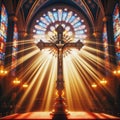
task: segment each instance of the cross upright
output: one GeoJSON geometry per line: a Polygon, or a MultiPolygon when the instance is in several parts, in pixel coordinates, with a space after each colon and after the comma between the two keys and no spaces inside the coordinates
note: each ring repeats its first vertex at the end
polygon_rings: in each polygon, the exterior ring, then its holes
{"type": "Polygon", "coordinates": [[[76,48],[80,50],[82,48],[83,44],[84,43],[79,42],[81,41],[79,39],[78,41],[74,43],[66,42],[63,40],[63,33],[65,29],[60,25],[56,28],[57,36],[57,41],[53,43],[46,43],[41,40],[40,41],[37,45],[40,49],[48,48],[52,48],[51,47],[56,49],[58,55],[58,59],[57,74],[57,82],[56,80],[57,86],[56,86],[58,97],[56,98],[56,102],[54,106],[54,112],[53,114],[55,115],[66,114],[66,107],[63,96],[64,85],[63,74],[63,53],[66,48],[76,48]]]}

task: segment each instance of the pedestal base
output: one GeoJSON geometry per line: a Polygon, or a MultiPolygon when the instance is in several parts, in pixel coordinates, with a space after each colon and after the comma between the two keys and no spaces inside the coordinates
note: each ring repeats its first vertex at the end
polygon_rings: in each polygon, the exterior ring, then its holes
{"type": "Polygon", "coordinates": [[[56,98],[56,101],[54,105],[54,111],[51,113],[52,117],[53,115],[52,120],[68,120],[67,116],[69,115],[67,110],[66,107],[65,101],[63,97],[60,97],[56,98]]]}
{"type": "Polygon", "coordinates": [[[67,115],[63,113],[64,114],[60,113],[62,114],[58,113],[60,114],[54,114],[52,120],[68,120],[67,115]]]}

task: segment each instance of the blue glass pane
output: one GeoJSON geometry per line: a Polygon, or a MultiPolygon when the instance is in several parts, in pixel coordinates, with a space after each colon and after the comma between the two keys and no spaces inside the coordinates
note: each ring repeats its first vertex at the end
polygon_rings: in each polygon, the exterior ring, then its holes
{"type": "Polygon", "coordinates": [[[5,53],[0,53],[0,60],[4,61],[5,55],[5,53]]]}
{"type": "Polygon", "coordinates": [[[117,59],[117,61],[120,61],[120,53],[116,53],[117,59]]]}
{"type": "Polygon", "coordinates": [[[56,21],[58,20],[58,16],[57,12],[53,12],[53,15],[56,21]]]}
{"type": "Polygon", "coordinates": [[[39,25],[45,28],[46,28],[46,26],[43,22],[39,22],[39,25]]]}
{"type": "Polygon", "coordinates": [[[45,18],[50,24],[51,22],[51,21],[49,17],[47,16],[45,16],[45,18]]]}
{"type": "Polygon", "coordinates": [[[66,18],[68,13],[64,11],[63,10],[63,14],[62,17],[63,15],[62,19],[64,22],[66,18]]]}
{"type": "Polygon", "coordinates": [[[48,11],[48,15],[51,21],[54,22],[55,22],[55,20],[52,12],[48,11]]]}
{"type": "Polygon", "coordinates": [[[18,33],[14,32],[14,36],[13,37],[14,39],[18,39],[18,33]]]}
{"type": "Polygon", "coordinates": [[[78,31],[76,31],[76,34],[84,34],[84,31],[82,30],[78,31]]]}
{"type": "Polygon", "coordinates": [[[2,54],[0,52],[0,61],[2,58],[2,54]]]}
{"type": "Polygon", "coordinates": [[[38,31],[37,29],[36,34],[44,34],[44,31],[38,31]]]}
{"type": "Polygon", "coordinates": [[[77,22],[74,26],[75,27],[73,28],[78,27],[81,25],[81,22],[77,22]]]}
{"type": "Polygon", "coordinates": [[[77,17],[74,16],[72,16],[69,21],[70,23],[77,17]]]}

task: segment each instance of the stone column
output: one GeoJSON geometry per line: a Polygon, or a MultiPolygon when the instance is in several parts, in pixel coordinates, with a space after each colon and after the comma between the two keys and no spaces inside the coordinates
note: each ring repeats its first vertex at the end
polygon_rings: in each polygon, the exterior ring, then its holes
{"type": "Polygon", "coordinates": [[[116,60],[115,55],[116,57],[115,52],[114,39],[113,26],[113,24],[112,15],[106,15],[103,20],[104,21],[106,22],[107,28],[108,40],[109,48],[108,46],[109,52],[110,57],[111,55],[110,59],[110,62],[114,64],[116,64],[116,60]],[[114,57],[113,58],[113,56],[114,56],[114,57]]]}
{"type": "Polygon", "coordinates": [[[21,73],[21,71],[25,71],[23,70],[23,66],[24,66],[24,60],[23,60],[23,56],[24,56],[25,52],[24,52],[24,49],[25,49],[25,44],[24,43],[25,43],[25,40],[27,36],[27,32],[24,30],[23,31],[19,31],[18,36],[19,37],[19,42],[21,42],[22,44],[18,44],[18,55],[17,57],[19,61],[20,58],[21,64],[18,65],[17,67],[17,71],[18,73],[21,73]],[[23,50],[23,51],[22,50],[23,50]],[[22,52],[21,51],[22,51],[22,52]]]}
{"type": "MultiPolygon", "coordinates": [[[[93,37],[94,42],[93,47],[94,48],[96,49],[95,54],[96,54],[97,60],[99,63],[99,58],[103,58],[102,54],[98,51],[96,50],[98,50],[102,51],[103,49],[102,45],[101,42],[102,44],[101,37],[102,33],[101,32],[96,30],[96,31],[93,32],[93,35],[94,39],[93,37]]],[[[102,72],[104,71],[103,68],[102,70],[100,66],[96,64],[96,69],[98,69],[101,73],[105,74],[102,72]]]]}
{"type": "Polygon", "coordinates": [[[116,101],[115,103],[116,99],[116,89],[118,85],[117,84],[118,78],[113,74],[113,70],[117,68],[112,66],[116,66],[116,59],[115,48],[114,37],[113,28],[113,24],[112,15],[107,15],[103,18],[103,22],[107,23],[106,24],[107,30],[108,44],[109,61],[110,65],[109,63],[110,66],[109,67],[110,72],[109,70],[108,73],[106,77],[108,82],[108,88],[110,92],[111,90],[111,100],[113,100],[113,111],[116,106],[115,105],[116,101]]]}
{"type": "Polygon", "coordinates": [[[114,70],[113,65],[116,65],[116,59],[115,48],[114,37],[113,28],[113,24],[112,15],[107,15],[103,18],[103,22],[106,23],[107,32],[108,42],[108,47],[109,61],[109,66],[110,64],[109,69],[112,70],[108,72],[110,72],[108,75],[109,76],[111,76],[111,72],[113,71],[114,70]]]}
{"type": "Polygon", "coordinates": [[[12,44],[13,40],[14,27],[14,23],[17,22],[17,18],[14,14],[10,14],[8,18],[8,24],[7,37],[6,47],[5,56],[5,67],[8,68],[9,71],[11,69],[12,59],[12,48],[13,42],[12,44]]]}
{"type": "Polygon", "coordinates": [[[8,72],[8,74],[4,77],[3,82],[4,90],[3,88],[4,94],[7,94],[8,95],[11,89],[11,85],[13,80],[13,78],[11,74],[11,70],[12,60],[12,53],[13,39],[14,27],[14,23],[17,22],[17,17],[13,14],[8,14],[8,22],[7,35],[6,46],[5,53],[5,57],[4,66],[5,68],[8,72]]]}

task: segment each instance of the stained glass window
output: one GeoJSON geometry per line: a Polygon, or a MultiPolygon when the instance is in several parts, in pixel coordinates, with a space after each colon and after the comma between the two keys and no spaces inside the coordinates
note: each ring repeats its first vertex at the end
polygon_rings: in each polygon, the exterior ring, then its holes
{"type": "Polygon", "coordinates": [[[5,7],[2,3],[1,10],[1,15],[0,28],[0,64],[3,65],[4,65],[5,51],[5,47],[7,38],[7,34],[8,20],[8,15],[5,7]]]}
{"type": "Polygon", "coordinates": [[[103,42],[104,54],[105,64],[105,68],[109,68],[109,59],[108,46],[108,41],[107,30],[106,23],[104,23],[103,28],[103,37],[102,35],[103,42]]]}
{"type": "Polygon", "coordinates": [[[13,42],[12,55],[12,69],[11,67],[13,76],[15,76],[17,63],[17,56],[18,46],[18,42],[17,44],[18,40],[18,33],[17,26],[18,25],[14,24],[14,29],[13,38],[13,42]]]}
{"type": "Polygon", "coordinates": [[[117,65],[120,66],[120,19],[119,8],[118,4],[116,4],[113,14],[113,27],[114,37],[115,45],[116,57],[117,61],[117,65]]]}
{"type": "Polygon", "coordinates": [[[40,39],[44,41],[45,42],[53,42],[57,41],[57,34],[56,29],[60,23],[65,30],[63,33],[63,38],[64,42],[75,42],[79,40],[84,40],[87,36],[87,29],[85,23],[85,22],[81,16],[76,13],[77,12],[71,10],[67,8],[54,8],[50,10],[49,10],[41,15],[39,18],[40,19],[37,19],[33,29],[34,37],[36,40],[36,42],[39,42],[40,39]]]}

